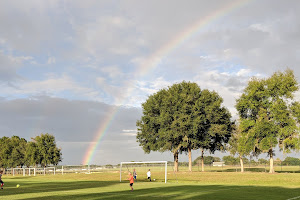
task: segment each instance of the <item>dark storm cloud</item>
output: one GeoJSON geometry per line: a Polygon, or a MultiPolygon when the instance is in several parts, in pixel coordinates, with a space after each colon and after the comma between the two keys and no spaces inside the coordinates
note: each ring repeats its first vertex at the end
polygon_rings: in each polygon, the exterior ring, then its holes
{"type": "MultiPolygon", "coordinates": [[[[36,97],[32,99],[22,99],[10,100],[0,99],[0,108],[1,112],[0,119],[0,130],[2,135],[10,135],[14,134],[19,135],[28,139],[38,134],[48,132],[54,134],[59,141],[79,142],[88,142],[92,141],[95,134],[101,125],[110,114],[111,105],[99,102],[85,101],[71,101],[59,98],[41,97],[36,97]]],[[[114,125],[109,128],[107,132],[112,132],[112,135],[108,134],[107,137],[113,137],[113,134],[121,133],[123,129],[135,129],[135,123],[141,114],[140,108],[129,108],[121,107],[118,111],[114,120],[114,125]]]]}
{"type": "MultiPolygon", "coordinates": [[[[107,117],[112,114],[110,105],[104,103],[88,101],[71,101],[59,98],[52,98],[46,96],[42,97],[35,97],[32,99],[25,99],[7,100],[3,98],[0,99],[0,108],[1,112],[0,119],[0,137],[7,136],[17,135],[28,140],[42,133],[49,133],[54,135],[58,144],[62,149],[65,164],[66,163],[75,163],[80,164],[85,153],[91,142],[93,142],[101,123],[105,122],[107,117]]],[[[112,152],[118,153],[118,146],[127,145],[128,141],[130,147],[134,146],[138,146],[135,137],[124,134],[123,130],[136,130],[135,122],[141,115],[141,109],[137,108],[124,107],[120,107],[117,112],[112,124],[107,130],[107,132],[103,138],[103,144],[109,144],[117,149],[106,148],[103,150],[112,152]]],[[[104,149],[102,145],[99,145],[99,151],[104,149]]],[[[142,153],[141,149],[138,150],[142,153]]]]}

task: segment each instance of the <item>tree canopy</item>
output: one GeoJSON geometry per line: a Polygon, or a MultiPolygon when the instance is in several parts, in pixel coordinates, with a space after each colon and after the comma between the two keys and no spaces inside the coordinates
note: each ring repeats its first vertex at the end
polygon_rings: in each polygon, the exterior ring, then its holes
{"type": "Polygon", "coordinates": [[[231,133],[232,125],[229,111],[221,105],[223,100],[216,92],[212,92],[208,90],[201,90],[199,86],[195,83],[187,82],[183,81],[166,89],[162,89],[148,98],[146,102],[142,104],[143,112],[143,116],[137,122],[138,131],[137,140],[143,148],[146,153],[153,151],[169,151],[173,152],[174,158],[174,167],[176,172],[178,169],[178,154],[184,152],[189,152],[189,166],[191,171],[192,158],[191,160],[191,150],[201,148],[212,152],[223,149],[224,143],[228,142],[231,133]]]}
{"type": "Polygon", "coordinates": [[[45,167],[51,164],[56,166],[60,162],[62,158],[62,154],[60,149],[56,146],[55,137],[49,134],[41,134],[40,136],[36,136],[32,141],[28,142],[23,138],[16,136],[8,137],[4,137],[0,138],[0,167],[3,168],[15,167],[20,166],[18,167],[27,166],[35,166],[40,165],[45,167]]]}
{"type": "Polygon", "coordinates": [[[240,119],[241,134],[245,137],[247,137],[249,141],[253,141],[253,153],[258,154],[265,151],[270,157],[270,173],[274,172],[273,165],[274,148],[278,145],[281,151],[290,152],[290,150],[299,148],[299,140],[298,136],[299,132],[300,108],[300,103],[294,100],[294,94],[299,88],[297,81],[292,70],[287,70],[283,72],[276,72],[269,78],[263,79],[253,78],[248,84],[240,98],[237,100],[236,107],[238,111],[240,119]]]}

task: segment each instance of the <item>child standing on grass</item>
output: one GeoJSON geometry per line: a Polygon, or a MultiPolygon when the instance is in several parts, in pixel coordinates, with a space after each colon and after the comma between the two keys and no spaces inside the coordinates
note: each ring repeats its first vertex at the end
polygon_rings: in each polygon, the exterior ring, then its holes
{"type": "Polygon", "coordinates": [[[2,177],[3,171],[1,169],[0,173],[0,177],[1,189],[3,189],[4,182],[2,181],[2,177]]]}
{"type": "Polygon", "coordinates": [[[130,185],[131,191],[133,191],[133,187],[134,179],[131,173],[129,171],[129,176],[128,180],[130,181],[130,185]]]}
{"type": "Polygon", "coordinates": [[[150,183],[151,181],[151,173],[149,168],[149,171],[147,173],[147,178],[150,179],[150,183]]]}
{"type": "Polygon", "coordinates": [[[137,176],[137,174],[135,168],[133,171],[133,176],[136,182],[137,176]]]}

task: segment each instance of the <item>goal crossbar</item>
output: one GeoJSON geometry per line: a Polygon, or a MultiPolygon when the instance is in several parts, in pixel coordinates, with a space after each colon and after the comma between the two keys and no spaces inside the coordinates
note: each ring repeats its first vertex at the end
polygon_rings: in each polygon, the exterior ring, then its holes
{"type": "Polygon", "coordinates": [[[122,165],[125,164],[147,164],[160,163],[164,163],[165,165],[165,184],[167,181],[167,161],[147,161],[143,162],[121,162],[120,165],[120,183],[122,179],[122,165]]]}

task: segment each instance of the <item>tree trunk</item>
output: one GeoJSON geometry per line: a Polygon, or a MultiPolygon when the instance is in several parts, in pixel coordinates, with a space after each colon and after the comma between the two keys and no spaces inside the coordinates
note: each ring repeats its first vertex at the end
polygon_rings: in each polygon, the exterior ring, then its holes
{"type": "Polygon", "coordinates": [[[269,150],[270,160],[270,169],[269,173],[274,173],[275,172],[274,169],[274,164],[273,166],[274,162],[273,157],[273,153],[272,149],[269,150]]]}
{"type": "Polygon", "coordinates": [[[174,154],[174,172],[178,172],[178,152],[177,150],[174,154]]]}
{"type": "Polygon", "coordinates": [[[202,148],[201,160],[202,168],[202,172],[204,172],[204,150],[202,148]]]}
{"type": "Polygon", "coordinates": [[[192,172],[192,155],[191,148],[188,148],[189,164],[189,171],[192,172]]]}
{"type": "Polygon", "coordinates": [[[241,170],[242,174],[244,171],[244,165],[243,161],[242,156],[239,156],[240,160],[241,170]]]}

